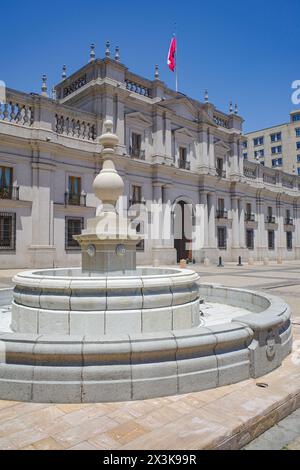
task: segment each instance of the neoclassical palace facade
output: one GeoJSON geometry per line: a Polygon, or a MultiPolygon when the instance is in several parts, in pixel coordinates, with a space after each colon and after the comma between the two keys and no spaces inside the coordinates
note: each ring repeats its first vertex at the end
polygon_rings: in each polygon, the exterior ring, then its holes
{"type": "MultiPolygon", "coordinates": [[[[97,202],[92,190],[92,182],[102,165],[99,139],[106,119],[112,120],[119,142],[115,164],[124,181],[128,204],[154,200],[172,203],[172,217],[176,217],[176,207],[187,205],[193,209],[200,203],[204,209],[203,227],[204,233],[203,246],[199,249],[189,248],[185,234],[180,239],[147,239],[138,246],[138,263],[143,264],[172,264],[185,257],[198,262],[209,260],[214,263],[221,255],[224,260],[255,259],[300,259],[300,176],[283,173],[280,168],[273,169],[243,159],[242,119],[236,109],[228,114],[221,112],[205,97],[203,103],[167,88],[159,78],[157,67],[152,81],[132,73],[120,62],[118,53],[113,60],[108,49],[103,60],[92,57],[85,66],[60,82],[53,91],[53,96],[48,98],[45,76],[41,94],[26,94],[10,89],[6,89],[6,100],[0,106],[0,268],[24,268],[80,265],[79,247],[73,238],[96,212],[97,202]]],[[[181,224],[189,223],[182,216],[181,224]]]]}

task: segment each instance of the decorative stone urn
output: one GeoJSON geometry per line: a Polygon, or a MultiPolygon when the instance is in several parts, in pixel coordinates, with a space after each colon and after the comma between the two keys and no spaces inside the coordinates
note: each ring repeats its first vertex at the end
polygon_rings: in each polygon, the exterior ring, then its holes
{"type": "Polygon", "coordinates": [[[81,246],[82,254],[82,271],[94,274],[105,274],[111,272],[122,274],[136,269],[136,245],[141,239],[132,226],[130,220],[117,212],[116,208],[116,204],[124,189],[124,182],[116,170],[112,158],[115,154],[115,148],[119,141],[118,137],[112,133],[113,123],[108,120],[104,122],[105,132],[99,140],[103,147],[102,153],[103,163],[102,169],[95,179],[93,185],[94,192],[97,198],[101,200],[103,205],[102,212],[97,217],[87,220],[87,228],[79,235],[74,236],[81,246]]]}

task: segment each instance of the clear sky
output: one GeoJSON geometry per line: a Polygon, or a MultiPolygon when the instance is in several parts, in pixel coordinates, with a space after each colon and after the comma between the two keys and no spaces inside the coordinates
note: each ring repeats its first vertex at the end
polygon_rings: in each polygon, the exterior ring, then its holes
{"type": "Polygon", "coordinates": [[[166,58],[175,20],[177,22],[179,91],[202,101],[205,88],[209,89],[209,100],[222,110],[227,112],[230,99],[238,103],[240,113],[245,119],[244,130],[249,131],[289,121],[288,113],[295,108],[291,101],[291,82],[300,79],[299,41],[300,0],[205,0],[159,0],[146,1],[138,0],[87,0],[83,1],[57,0],[47,1],[1,1],[0,8],[1,27],[0,66],[0,80],[4,80],[9,87],[28,92],[40,92],[42,73],[47,73],[49,89],[60,80],[62,65],[66,63],[68,74],[88,62],[90,42],[96,43],[96,57],[103,58],[106,40],[110,40],[112,50],[119,44],[121,61],[134,72],[150,78],[154,77],[154,65],[159,64],[161,79],[171,87],[175,87],[174,74],[167,69],[166,58]]]}

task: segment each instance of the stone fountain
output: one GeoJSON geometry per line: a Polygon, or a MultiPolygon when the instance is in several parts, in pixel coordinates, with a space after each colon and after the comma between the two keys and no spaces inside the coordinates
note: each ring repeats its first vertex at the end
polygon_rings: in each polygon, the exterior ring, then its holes
{"type": "Polygon", "coordinates": [[[123,181],[116,171],[113,161],[118,139],[112,132],[112,122],[106,121],[105,132],[101,137],[103,166],[93,185],[95,194],[102,202],[102,210],[95,218],[88,220],[87,228],[76,237],[82,249],[82,267],[44,270],[19,273],[15,276],[10,328],[0,332],[0,399],[42,402],[62,402],[66,403],[131,400],[199,391],[262,375],[278,367],[291,349],[292,343],[289,306],[276,297],[249,291],[199,283],[199,275],[192,270],[175,268],[136,267],[136,244],[142,239],[131,226],[130,221],[116,210],[116,204],[123,191],[123,181]],[[200,296],[205,299],[207,310],[200,306],[200,296]]]}

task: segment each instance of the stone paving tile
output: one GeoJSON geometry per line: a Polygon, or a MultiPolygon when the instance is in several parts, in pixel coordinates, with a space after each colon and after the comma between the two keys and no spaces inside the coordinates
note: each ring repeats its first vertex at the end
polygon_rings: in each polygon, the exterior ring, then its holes
{"type": "Polygon", "coordinates": [[[299,436],[296,440],[286,446],[288,450],[300,450],[300,438],[299,436]]]}
{"type": "Polygon", "coordinates": [[[120,447],[121,450],[138,449],[157,449],[161,450],[174,449],[178,450],[203,449],[219,437],[220,437],[229,432],[229,429],[223,426],[217,424],[209,420],[202,419],[198,417],[190,417],[187,420],[185,417],[173,422],[145,434],[120,447]]]}
{"type": "Polygon", "coordinates": [[[141,436],[143,436],[149,432],[149,428],[147,426],[143,426],[135,421],[136,420],[132,420],[125,423],[121,424],[111,430],[107,434],[122,445],[122,444],[126,444],[131,441],[141,436]]]}
{"type": "Polygon", "coordinates": [[[3,437],[4,438],[0,438],[0,450],[12,450],[16,449],[16,447],[15,443],[10,440],[10,439],[3,437]]]}
{"type": "MultiPolygon", "coordinates": [[[[265,430],[266,422],[271,426],[285,415],[296,401],[296,392],[300,390],[300,371],[288,357],[281,368],[257,380],[250,379],[240,383],[202,392],[126,403],[80,404],[40,404],[0,401],[0,449],[20,448],[25,449],[104,449],[191,449],[212,448],[250,424],[255,437],[265,430]],[[269,383],[269,387],[265,390],[255,386],[257,381],[269,383]],[[269,412],[267,420],[263,417],[269,412]]],[[[213,282],[239,287],[252,284],[264,287],[299,279],[300,286],[300,262],[285,264],[279,267],[275,264],[267,266],[259,265],[236,268],[235,263],[229,264],[222,270],[212,266],[208,268],[199,267],[202,281],[213,282]]],[[[300,320],[299,286],[288,286],[269,289],[269,293],[280,294],[293,308],[293,322],[300,320]]],[[[236,440],[235,445],[240,446],[242,441],[250,437],[242,433],[236,440]]],[[[300,327],[294,326],[294,339],[300,339],[300,327]]],[[[292,429],[298,433],[299,421],[296,415],[292,429]]],[[[278,426],[284,436],[286,426],[284,419],[278,426]]],[[[299,441],[295,440],[287,448],[300,446],[299,441]]],[[[0,280],[5,278],[0,270],[0,280]]]]}
{"type": "Polygon", "coordinates": [[[56,441],[56,440],[51,437],[47,437],[47,438],[40,440],[36,442],[32,445],[34,449],[39,450],[61,450],[65,448],[56,441]]]}
{"type": "Polygon", "coordinates": [[[89,439],[88,442],[95,446],[98,450],[115,450],[119,448],[120,447],[120,443],[114,439],[107,433],[101,433],[89,439]]]}
{"type": "Polygon", "coordinates": [[[75,446],[69,448],[68,450],[98,450],[97,447],[96,447],[87,441],[83,441],[75,446]]]}
{"type": "Polygon", "coordinates": [[[14,444],[16,448],[22,448],[29,445],[33,445],[35,442],[48,438],[47,434],[43,432],[39,431],[35,429],[26,428],[26,432],[21,431],[14,433],[9,433],[8,437],[14,444]]]}
{"type": "Polygon", "coordinates": [[[88,440],[96,435],[109,430],[118,426],[116,422],[107,416],[103,416],[101,417],[89,420],[84,423],[80,425],[75,426],[65,431],[52,434],[52,437],[56,440],[62,445],[66,448],[75,446],[76,445],[83,441],[88,440]]]}

